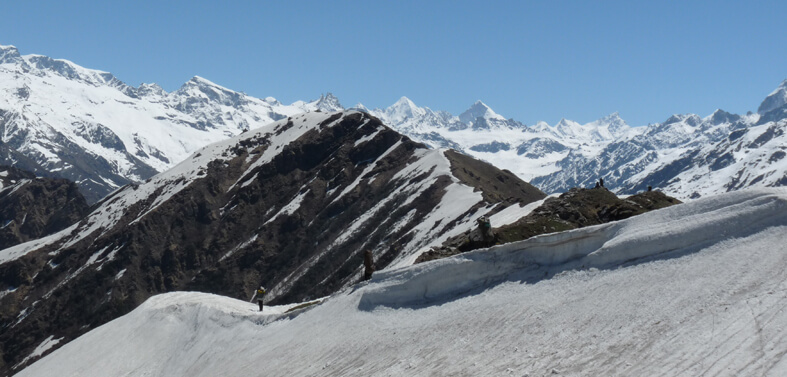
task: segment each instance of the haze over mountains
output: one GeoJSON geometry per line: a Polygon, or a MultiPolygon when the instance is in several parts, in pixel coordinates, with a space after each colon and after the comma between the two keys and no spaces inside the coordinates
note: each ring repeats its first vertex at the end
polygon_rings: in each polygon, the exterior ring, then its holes
{"type": "MultiPolygon", "coordinates": [[[[301,112],[343,110],[337,98],[329,94],[313,101],[283,105],[270,96],[262,100],[217,85],[197,76],[169,94],[153,83],[131,87],[108,73],[84,68],[71,62],[38,55],[21,56],[14,46],[1,46],[0,57],[0,162],[25,166],[26,170],[75,180],[91,204],[125,183],[142,181],[177,164],[199,147],[301,112]]],[[[352,107],[379,117],[384,123],[413,139],[434,147],[450,147],[509,170],[548,193],[563,192],[574,186],[590,187],[602,176],[608,188],[628,195],[651,185],[684,200],[745,187],[785,184],[783,154],[787,80],[761,103],[757,114],[739,115],[718,111],[704,118],[693,114],[672,115],[663,123],[631,128],[616,112],[585,125],[564,119],[553,127],[543,122],[530,126],[498,114],[480,100],[458,116],[421,107],[404,97],[386,109],[368,110],[361,104],[352,107]],[[739,130],[747,136],[736,143],[726,136],[739,130]],[[750,151],[730,154],[730,149],[750,151]]]]}

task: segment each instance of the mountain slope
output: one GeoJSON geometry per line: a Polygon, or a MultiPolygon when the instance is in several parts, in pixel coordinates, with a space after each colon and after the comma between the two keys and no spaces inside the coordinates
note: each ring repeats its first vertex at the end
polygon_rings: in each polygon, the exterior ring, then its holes
{"type": "MultiPolygon", "coordinates": [[[[342,292],[305,311],[283,314],[287,308],[270,308],[268,313],[257,314],[252,303],[197,293],[174,293],[153,297],[133,312],[86,334],[21,372],[19,376],[58,375],[102,376],[145,375],[242,376],[253,374],[334,376],[493,375],[542,376],[565,375],[654,375],[693,376],[784,375],[787,371],[784,305],[787,295],[783,234],[787,229],[787,191],[783,188],[740,191],[685,203],[618,222],[545,236],[464,255],[377,274],[371,281],[342,292]]],[[[42,350],[57,340],[56,336],[40,344],[42,350]]]]}
{"type": "Polygon", "coordinates": [[[39,238],[63,229],[79,220],[88,213],[89,208],[84,198],[79,192],[75,184],[64,179],[36,178],[33,173],[20,170],[13,167],[0,165],[0,250],[31,240],[39,238]]]}
{"type": "Polygon", "coordinates": [[[21,286],[0,285],[2,309],[0,315],[5,370],[22,367],[35,347],[49,335],[67,341],[92,328],[127,312],[155,293],[179,290],[198,290],[244,299],[261,282],[269,288],[268,301],[281,304],[326,295],[357,282],[362,276],[363,250],[372,250],[378,267],[410,265],[421,251],[473,226],[476,218],[543,198],[544,194],[512,174],[448,151],[429,149],[389,129],[376,118],[360,112],[327,113],[315,112],[292,117],[203,148],[177,166],[138,185],[128,185],[102,200],[84,220],[54,235],[0,251],[0,267],[14,264],[16,274],[29,277],[21,286]]]}

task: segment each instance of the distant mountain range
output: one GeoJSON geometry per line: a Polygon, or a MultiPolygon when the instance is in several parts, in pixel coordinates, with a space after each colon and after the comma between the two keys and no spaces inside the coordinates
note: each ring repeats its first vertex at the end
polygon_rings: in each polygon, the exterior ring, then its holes
{"type": "Polygon", "coordinates": [[[76,182],[89,201],[95,202],[113,190],[131,182],[140,182],[175,165],[196,150],[210,143],[234,136],[245,130],[262,126],[295,114],[311,111],[334,111],[342,109],[334,97],[324,97],[312,102],[298,102],[286,106],[272,98],[258,99],[222,87],[200,77],[194,77],[176,91],[168,93],[156,84],[143,84],[138,87],[128,86],[109,73],[84,68],[68,61],[37,55],[21,56],[14,46],[0,46],[0,164],[16,165],[25,158],[25,169],[66,178],[76,182]]]}
{"type": "MultiPolygon", "coordinates": [[[[76,182],[91,204],[124,184],[142,181],[177,164],[200,147],[302,112],[345,110],[331,93],[312,101],[284,105],[271,97],[259,99],[217,85],[197,76],[170,94],[154,83],[131,87],[106,72],[83,68],[71,62],[38,55],[21,55],[14,46],[0,46],[0,162],[44,175],[67,178],[76,182]]],[[[541,122],[531,126],[499,115],[480,100],[458,116],[421,107],[404,97],[386,109],[367,109],[361,103],[351,108],[370,113],[404,135],[436,148],[452,148],[511,171],[548,193],[564,192],[574,186],[589,187],[602,177],[607,188],[622,194],[632,194],[651,185],[683,200],[751,186],[774,186],[786,184],[787,162],[784,158],[787,92],[787,80],[762,102],[756,114],[736,115],[719,110],[704,118],[693,114],[672,115],[663,123],[631,128],[616,112],[586,125],[564,119],[554,126],[541,122]]]]}
{"type": "Polygon", "coordinates": [[[781,186],[787,184],[787,162],[784,158],[787,146],[787,79],[782,84],[763,101],[756,114],[736,115],[719,110],[704,118],[694,114],[672,115],[664,122],[640,127],[631,127],[615,113],[584,125],[563,118],[554,128],[543,122],[530,127],[499,115],[479,100],[459,117],[417,106],[405,96],[390,108],[369,110],[361,105],[357,107],[369,112],[409,137],[435,147],[453,148],[511,171],[548,193],[565,192],[574,187],[592,187],[602,177],[606,187],[621,194],[634,194],[652,186],[684,200],[754,186],[781,186]]]}

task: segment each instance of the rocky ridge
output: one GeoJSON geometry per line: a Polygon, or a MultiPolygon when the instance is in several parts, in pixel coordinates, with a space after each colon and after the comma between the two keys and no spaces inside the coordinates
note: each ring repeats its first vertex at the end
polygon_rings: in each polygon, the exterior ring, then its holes
{"type": "Polygon", "coordinates": [[[386,127],[378,118],[352,111],[339,113],[315,112],[293,116],[201,149],[175,167],[139,184],[128,184],[99,202],[85,219],[53,235],[0,251],[0,320],[3,363],[0,375],[19,370],[35,359],[27,357],[47,339],[58,339],[58,346],[113,318],[123,315],[154,294],[182,290],[202,291],[248,300],[253,288],[261,283],[269,288],[268,302],[285,303],[321,297],[358,282],[363,272],[362,251],[371,250],[378,268],[408,265],[424,250],[472,227],[476,218],[542,199],[544,194],[510,173],[451,151],[429,149],[386,127]],[[11,284],[6,277],[12,274],[21,278],[11,284]]]}

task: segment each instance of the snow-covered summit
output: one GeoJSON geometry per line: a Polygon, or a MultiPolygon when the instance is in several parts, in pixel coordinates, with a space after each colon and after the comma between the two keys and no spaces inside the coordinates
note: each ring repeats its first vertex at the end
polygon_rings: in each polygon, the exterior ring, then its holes
{"type": "Polygon", "coordinates": [[[403,96],[389,107],[383,110],[382,111],[385,120],[397,124],[402,123],[407,120],[423,116],[427,113],[426,109],[421,108],[415,105],[413,101],[406,97],[403,96]]]}
{"type": "Polygon", "coordinates": [[[482,101],[478,100],[469,108],[466,111],[459,115],[459,120],[463,122],[471,125],[475,122],[477,118],[482,118],[486,120],[494,120],[505,121],[506,118],[496,113],[488,106],[484,103],[482,101]]]}

